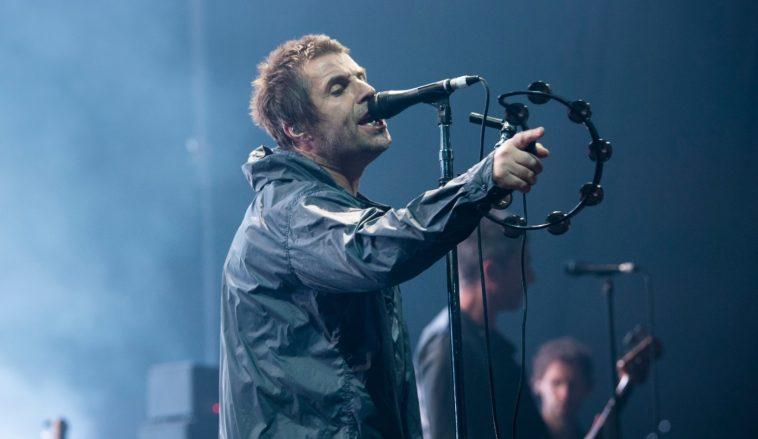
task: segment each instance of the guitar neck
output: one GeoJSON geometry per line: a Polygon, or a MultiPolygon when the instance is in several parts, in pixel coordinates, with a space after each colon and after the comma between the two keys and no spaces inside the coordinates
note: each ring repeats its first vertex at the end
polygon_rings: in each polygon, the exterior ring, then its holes
{"type": "Polygon", "coordinates": [[[613,397],[607,401],[607,402],[601,413],[597,415],[590,429],[586,435],[585,435],[584,439],[596,439],[602,429],[605,425],[608,419],[616,405],[617,401],[615,397],[613,397]]]}
{"type": "Polygon", "coordinates": [[[643,380],[650,361],[660,356],[661,345],[659,341],[650,336],[646,336],[624,356],[617,363],[617,370],[619,374],[619,381],[611,397],[607,402],[603,409],[595,418],[590,429],[584,438],[587,439],[595,439],[606,424],[611,416],[615,416],[627,397],[634,383],[643,380]]]}

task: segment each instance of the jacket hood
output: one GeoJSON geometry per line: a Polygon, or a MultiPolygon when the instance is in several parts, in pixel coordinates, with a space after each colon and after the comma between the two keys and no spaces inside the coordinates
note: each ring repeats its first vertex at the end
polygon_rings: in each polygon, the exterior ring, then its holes
{"type": "Polygon", "coordinates": [[[315,178],[320,181],[335,187],[340,188],[326,170],[311,160],[296,152],[283,150],[279,148],[269,148],[262,145],[250,152],[246,163],[242,167],[242,171],[253,190],[259,191],[267,184],[274,181],[311,180],[315,178]]]}

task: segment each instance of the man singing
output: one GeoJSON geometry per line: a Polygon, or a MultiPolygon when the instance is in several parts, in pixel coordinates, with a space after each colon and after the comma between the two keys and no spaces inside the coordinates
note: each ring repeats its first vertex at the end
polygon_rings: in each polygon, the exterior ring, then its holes
{"type": "Polygon", "coordinates": [[[338,41],[323,35],[308,35],[277,47],[260,66],[251,102],[252,118],[274,138],[279,147],[254,149],[243,169],[253,189],[253,198],[229,250],[223,272],[220,378],[221,403],[220,438],[229,439],[261,437],[417,437],[421,435],[414,373],[397,285],[422,272],[472,231],[491,202],[505,190],[529,191],[542,167],[539,159],[549,152],[538,143],[537,158],[522,150],[544,133],[541,128],[519,133],[462,175],[442,187],[419,195],[404,208],[393,209],[366,199],[357,191],[364,168],[389,147],[391,138],[384,120],[372,121],[366,104],[376,91],[368,84],[365,72],[338,41]]]}

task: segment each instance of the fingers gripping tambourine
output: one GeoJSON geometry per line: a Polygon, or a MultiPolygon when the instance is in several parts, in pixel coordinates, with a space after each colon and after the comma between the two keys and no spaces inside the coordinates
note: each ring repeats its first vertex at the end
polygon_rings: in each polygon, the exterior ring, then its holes
{"type": "MultiPolygon", "coordinates": [[[[570,219],[581,211],[584,207],[598,205],[603,199],[604,193],[600,183],[604,163],[609,160],[612,154],[611,142],[601,138],[591,118],[590,104],[582,100],[569,101],[552,93],[548,84],[541,81],[535,81],[524,91],[514,91],[500,95],[497,100],[505,109],[504,120],[488,116],[484,122],[485,126],[499,130],[501,134],[501,142],[513,137],[517,132],[528,129],[527,121],[529,116],[528,107],[522,103],[510,103],[505,100],[515,96],[526,96],[533,104],[541,105],[553,100],[568,108],[568,117],[572,122],[585,125],[591,138],[588,156],[595,164],[594,174],[591,182],[585,183],[579,190],[579,202],[569,212],[554,211],[547,216],[545,224],[528,225],[523,217],[514,214],[502,219],[488,212],[485,217],[503,226],[507,236],[518,237],[526,231],[547,228],[550,233],[557,235],[565,233],[570,225],[570,219]]],[[[498,202],[494,204],[493,208],[502,210],[509,206],[512,201],[512,194],[508,193],[498,202]]],[[[469,120],[474,123],[482,124],[483,116],[477,113],[470,113],[469,120]]],[[[534,153],[535,145],[528,145],[527,151],[534,153]]]]}

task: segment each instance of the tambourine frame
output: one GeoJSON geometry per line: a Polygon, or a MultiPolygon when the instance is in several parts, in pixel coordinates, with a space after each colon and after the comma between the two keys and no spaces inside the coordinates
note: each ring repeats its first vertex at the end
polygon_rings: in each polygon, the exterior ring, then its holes
{"type": "MultiPolygon", "coordinates": [[[[550,93],[532,90],[511,91],[499,96],[497,101],[506,109],[510,104],[505,101],[508,97],[519,96],[526,96],[533,102],[539,104],[551,101],[556,101],[565,106],[569,111],[569,116],[572,121],[583,124],[587,129],[592,140],[589,147],[591,160],[595,161],[595,167],[592,181],[583,185],[580,191],[580,200],[570,211],[565,214],[557,210],[551,213],[545,223],[529,225],[523,223],[523,219],[519,217],[502,219],[487,211],[484,216],[494,222],[515,232],[517,236],[528,230],[536,230],[547,228],[554,234],[561,234],[567,231],[570,219],[587,206],[595,205],[602,201],[603,193],[600,183],[602,177],[604,162],[609,159],[612,151],[610,143],[600,137],[598,130],[592,121],[589,104],[580,100],[571,102],[564,98],[550,93]],[[604,145],[605,149],[599,150],[604,145]],[[541,100],[545,102],[537,102],[541,100]]],[[[525,119],[519,123],[515,124],[518,128],[509,130],[505,128],[513,125],[504,120],[501,132],[506,139],[515,135],[519,128],[523,130],[528,129],[525,119]]],[[[550,87],[542,83],[546,87],[550,87]]]]}

